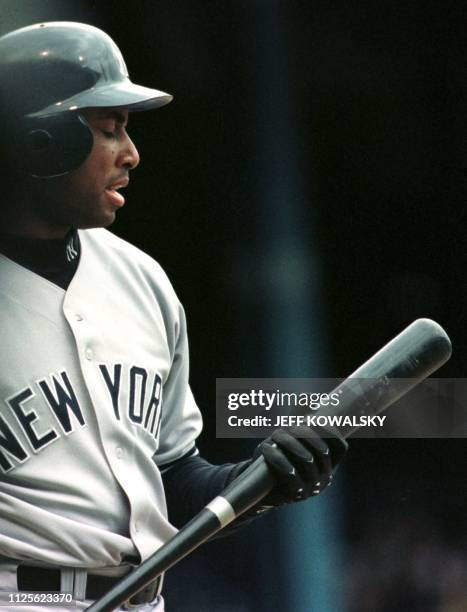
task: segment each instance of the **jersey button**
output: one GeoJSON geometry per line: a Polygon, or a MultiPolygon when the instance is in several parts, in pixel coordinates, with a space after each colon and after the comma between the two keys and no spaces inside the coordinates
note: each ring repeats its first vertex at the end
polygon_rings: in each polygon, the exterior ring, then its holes
{"type": "Polygon", "coordinates": [[[74,315],[75,320],[79,322],[82,321],[83,321],[84,317],[78,313],[74,315]]]}
{"type": "Polygon", "coordinates": [[[87,360],[92,360],[93,358],[93,350],[91,348],[87,348],[85,352],[85,356],[87,360]]]}
{"type": "Polygon", "coordinates": [[[123,448],[119,447],[117,447],[116,450],[116,455],[117,459],[122,459],[124,455],[124,451],[123,448]]]}

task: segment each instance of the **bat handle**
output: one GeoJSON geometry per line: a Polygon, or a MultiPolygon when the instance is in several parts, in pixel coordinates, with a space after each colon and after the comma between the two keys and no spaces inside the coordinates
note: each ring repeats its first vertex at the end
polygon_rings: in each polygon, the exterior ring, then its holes
{"type": "Polygon", "coordinates": [[[230,505],[233,509],[236,517],[244,512],[257,503],[271,491],[276,482],[275,478],[271,470],[267,465],[263,456],[260,456],[232,482],[222,491],[221,495],[230,505]]]}

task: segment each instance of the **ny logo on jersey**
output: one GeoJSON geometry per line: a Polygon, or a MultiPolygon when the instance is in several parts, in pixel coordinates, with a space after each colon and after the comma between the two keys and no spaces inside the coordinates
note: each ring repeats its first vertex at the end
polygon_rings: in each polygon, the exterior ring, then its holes
{"type": "Polygon", "coordinates": [[[77,258],[79,254],[77,249],[76,248],[74,242],[74,236],[72,236],[66,247],[66,253],[67,261],[72,261],[77,258]]]}

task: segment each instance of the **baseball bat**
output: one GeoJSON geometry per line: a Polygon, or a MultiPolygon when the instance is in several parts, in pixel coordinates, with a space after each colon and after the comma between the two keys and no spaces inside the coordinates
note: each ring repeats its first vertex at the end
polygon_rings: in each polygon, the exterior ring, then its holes
{"type": "MultiPolygon", "coordinates": [[[[387,344],[334,389],[340,396],[338,414],[379,414],[443,365],[450,357],[452,348],[449,337],[440,325],[430,319],[418,319],[387,344]]],[[[125,577],[105,595],[87,608],[88,612],[111,612],[152,581],[264,497],[275,485],[274,477],[263,458],[259,457],[248,468],[174,536],[130,574],[125,577]]],[[[340,432],[347,438],[356,428],[349,428],[340,432]]]]}

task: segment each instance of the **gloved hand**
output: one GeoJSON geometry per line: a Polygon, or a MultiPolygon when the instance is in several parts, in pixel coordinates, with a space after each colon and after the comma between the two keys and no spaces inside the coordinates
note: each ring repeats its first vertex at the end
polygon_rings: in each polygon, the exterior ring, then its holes
{"type": "Polygon", "coordinates": [[[273,471],[277,480],[277,484],[273,489],[260,503],[259,509],[305,500],[309,497],[320,493],[330,484],[335,470],[347,451],[348,445],[344,439],[334,430],[312,430],[308,427],[302,426],[295,426],[286,429],[277,429],[272,435],[257,446],[253,455],[253,460],[262,455],[268,465],[273,471]]]}

